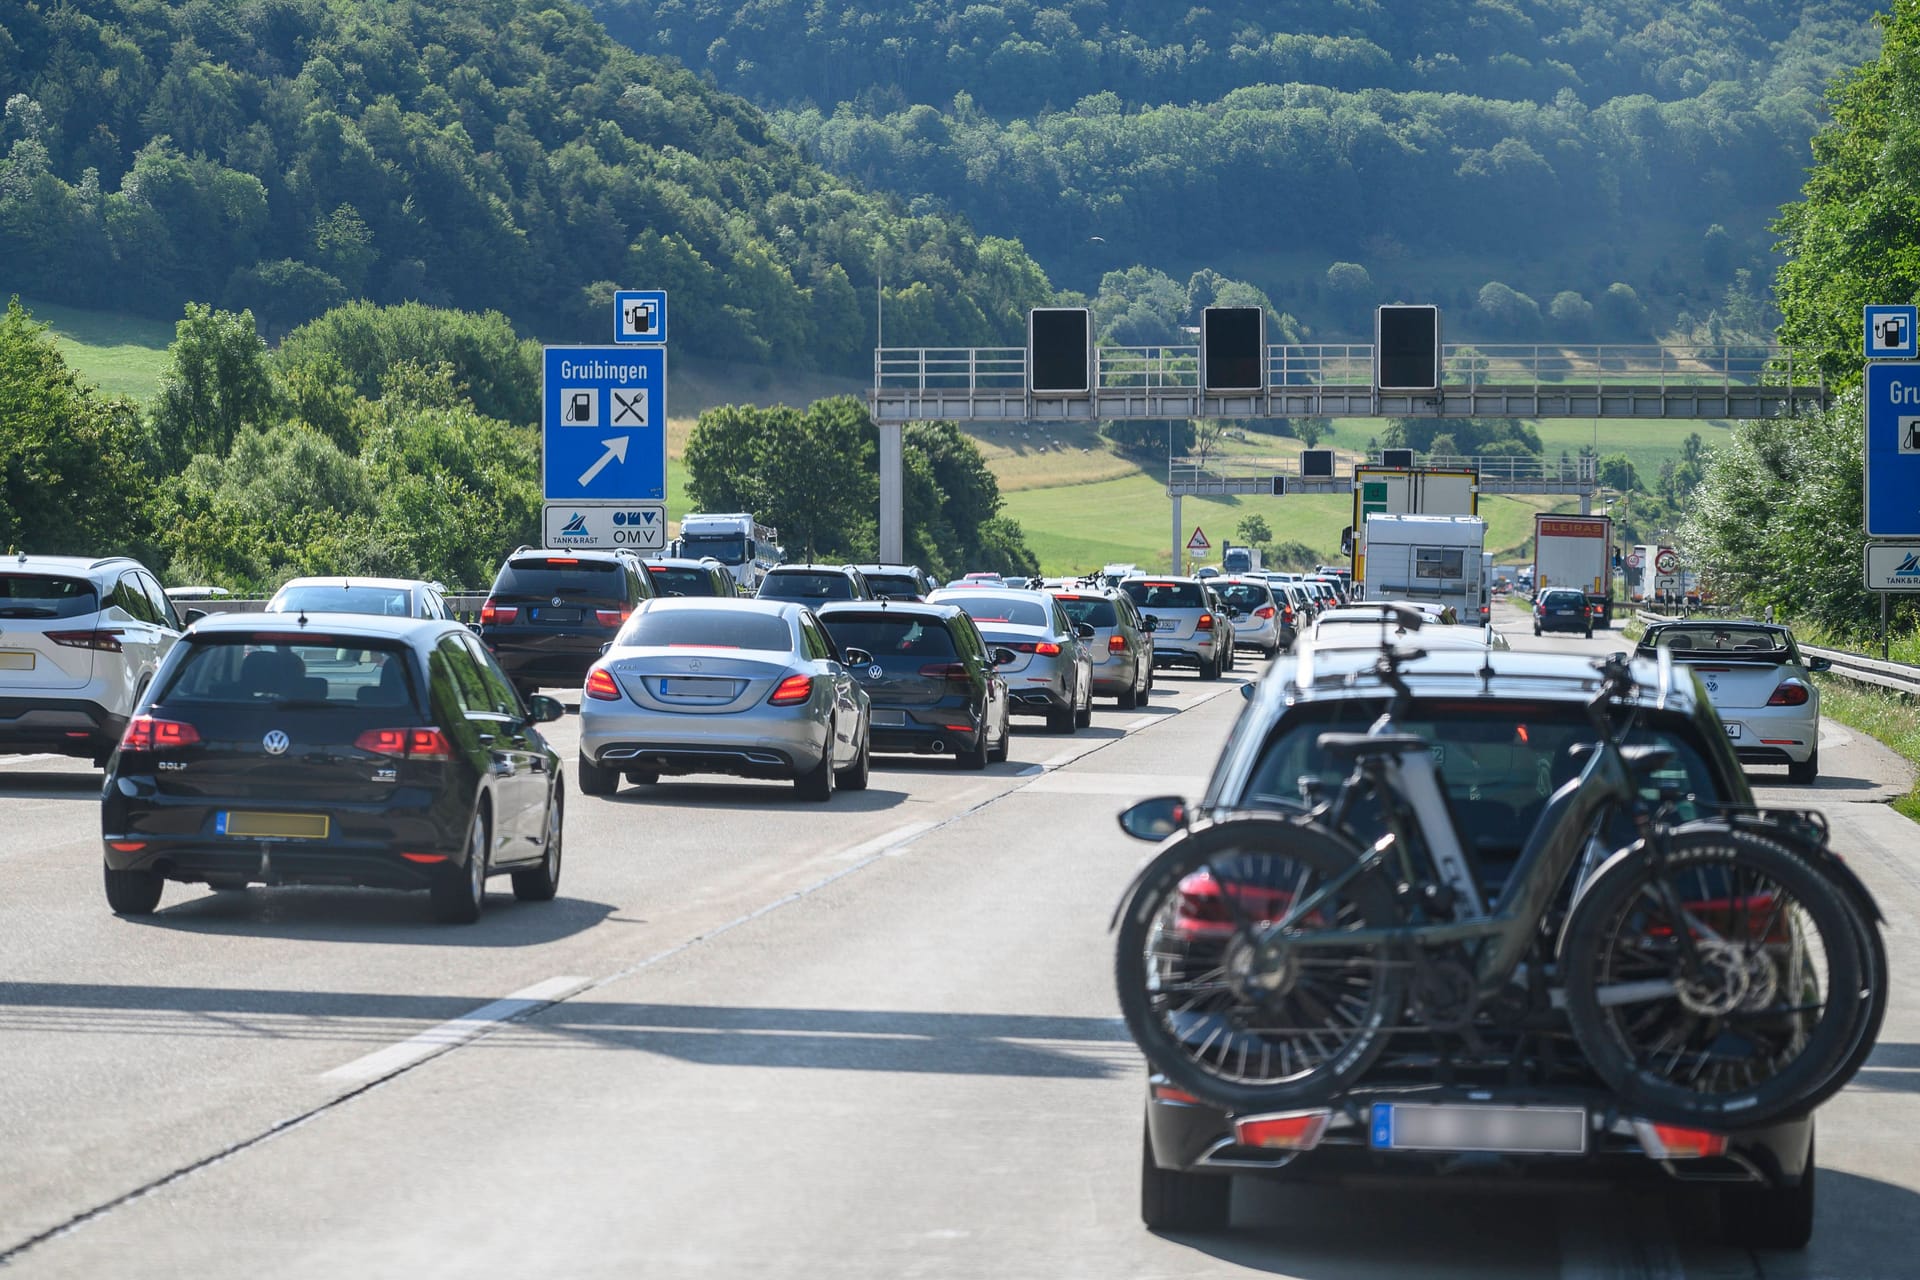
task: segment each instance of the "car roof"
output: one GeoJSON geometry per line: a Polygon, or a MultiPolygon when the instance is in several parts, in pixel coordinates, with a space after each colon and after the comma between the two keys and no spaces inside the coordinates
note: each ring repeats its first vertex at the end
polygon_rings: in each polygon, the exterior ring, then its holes
{"type": "Polygon", "coordinates": [[[128,556],[86,557],[16,553],[0,560],[0,571],[53,571],[65,573],[84,574],[95,569],[141,567],[140,562],[128,556]]]}
{"type": "Polygon", "coordinates": [[[1165,575],[1145,573],[1133,573],[1122,580],[1122,585],[1128,582],[1141,581],[1149,581],[1155,583],[1190,583],[1196,585],[1204,585],[1206,580],[1190,575],[1165,575]]]}
{"type": "Polygon", "coordinates": [[[669,596],[648,598],[636,603],[635,610],[724,610],[730,613],[742,611],[793,616],[806,612],[807,606],[798,602],[744,597],[706,596],[669,596]]]}
{"type": "Polygon", "coordinates": [[[773,566],[766,571],[767,576],[790,572],[829,572],[843,574],[853,571],[855,567],[842,563],[810,562],[799,562],[773,566]]]}
{"type": "Polygon", "coordinates": [[[679,568],[708,569],[719,568],[725,570],[724,563],[712,557],[649,557],[642,562],[647,565],[679,568]]]}
{"type": "Polygon", "coordinates": [[[348,587],[368,586],[386,588],[403,588],[408,589],[429,588],[433,585],[424,580],[403,578],[371,577],[348,575],[297,576],[285,582],[274,594],[295,586],[348,587]]]}
{"type": "MultiPolygon", "coordinates": [[[[1412,634],[1394,627],[1389,633],[1397,644],[1429,650],[1487,649],[1492,642],[1486,627],[1435,626],[1412,634]]],[[[1381,642],[1381,626],[1377,621],[1370,623],[1337,621],[1330,625],[1315,623],[1310,635],[1300,643],[1323,650],[1340,649],[1368,649],[1377,652],[1381,642]]]]}
{"type": "Polygon", "coordinates": [[[371,637],[397,638],[415,642],[446,632],[466,632],[464,624],[448,619],[428,619],[360,613],[305,611],[297,614],[254,612],[228,612],[209,615],[195,622],[188,630],[189,635],[243,635],[258,632],[290,633],[305,632],[329,635],[356,634],[371,637]]]}
{"type": "MultiPolygon", "coordinates": [[[[1497,650],[1477,644],[1468,648],[1436,650],[1402,664],[1401,673],[1417,695],[1586,701],[1599,689],[1599,672],[1588,656],[1531,651],[1497,650]]],[[[1309,644],[1295,657],[1275,660],[1255,697],[1257,704],[1385,697],[1390,692],[1373,669],[1379,655],[1378,647],[1317,650],[1309,644]]],[[[1632,659],[1631,670],[1640,688],[1635,699],[1641,704],[1690,714],[1694,709],[1694,686],[1690,678],[1663,653],[1657,661],[1642,657],[1632,659]]],[[[1407,638],[1416,647],[1421,637],[1407,638]]]]}
{"type": "Polygon", "coordinates": [[[851,566],[864,574],[910,574],[923,577],[923,570],[916,565],[870,563],[868,564],[855,564],[851,566]]]}
{"type": "Polygon", "coordinates": [[[852,613],[931,618],[947,620],[963,612],[958,606],[918,601],[880,600],[840,600],[824,602],[814,609],[815,614],[824,621],[835,615],[852,613]]]}

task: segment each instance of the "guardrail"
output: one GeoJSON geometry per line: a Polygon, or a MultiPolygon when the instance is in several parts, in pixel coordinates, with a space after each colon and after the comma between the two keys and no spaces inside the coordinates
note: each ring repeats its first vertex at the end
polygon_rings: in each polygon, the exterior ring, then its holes
{"type": "MultiPolygon", "coordinates": [[[[227,596],[207,599],[178,599],[174,602],[177,610],[182,613],[189,609],[196,609],[210,614],[244,612],[262,612],[268,601],[268,597],[248,598],[227,596]]],[[[483,592],[447,593],[444,598],[450,614],[456,619],[466,623],[476,623],[487,594],[483,592]]]]}
{"type": "MultiPolygon", "coordinates": [[[[1831,674],[1861,683],[1870,684],[1920,698],[1920,666],[1879,660],[1850,652],[1802,644],[1798,646],[1803,654],[1828,660],[1832,665],[1831,674]]],[[[1685,620],[1643,611],[1636,611],[1635,617],[1643,623],[1652,623],[1685,620]]]]}

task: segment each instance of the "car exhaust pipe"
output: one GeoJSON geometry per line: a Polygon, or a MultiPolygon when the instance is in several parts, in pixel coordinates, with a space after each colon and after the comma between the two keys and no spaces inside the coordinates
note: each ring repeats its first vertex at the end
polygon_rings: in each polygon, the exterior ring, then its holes
{"type": "Polygon", "coordinates": [[[930,753],[939,754],[943,754],[946,750],[946,745],[943,740],[935,738],[930,744],[929,749],[930,753]]]}

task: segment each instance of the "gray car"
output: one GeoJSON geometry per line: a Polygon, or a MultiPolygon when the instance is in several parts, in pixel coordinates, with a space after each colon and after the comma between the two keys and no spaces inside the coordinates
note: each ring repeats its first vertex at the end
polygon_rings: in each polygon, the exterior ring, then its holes
{"type": "Polygon", "coordinates": [[[444,589],[440,584],[414,579],[347,576],[314,576],[293,578],[281,586],[262,611],[269,613],[347,613],[443,620],[451,618],[444,599],[444,589]]]}
{"type": "Polygon", "coordinates": [[[1093,627],[1072,622],[1052,595],[1027,589],[962,587],[935,591],[928,603],[957,605],[971,616],[987,644],[1012,650],[1016,659],[996,668],[1008,681],[1012,713],[1045,716],[1051,732],[1068,733],[1091,724],[1092,672],[1088,642],[1094,634],[1093,627]]]}
{"type": "Polygon", "coordinates": [[[870,756],[870,700],[848,668],[873,662],[865,651],[838,649],[810,610],[792,602],[683,598],[644,601],[586,676],[581,703],[578,781],[585,795],[612,795],[622,778],[643,785],[657,782],[662,774],[721,773],[752,778],[792,779],[804,799],[828,800],[836,786],[859,791],[868,784],[870,756]]]}
{"type": "Polygon", "coordinates": [[[1267,660],[1291,645],[1291,629],[1283,629],[1282,602],[1276,600],[1273,589],[1264,578],[1246,575],[1213,579],[1209,584],[1222,602],[1239,616],[1233,618],[1233,642],[1237,647],[1255,649],[1267,660]]]}
{"type": "Polygon", "coordinates": [[[1188,665],[1196,667],[1203,679],[1216,679],[1225,666],[1228,635],[1224,617],[1215,610],[1200,579],[1189,577],[1133,577],[1122,582],[1120,588],[1143,613],[1156,619],[1154,662],[1156,666],[1188,665]]]}
{"type": "Polygon", "coordinates": [[[1073,623],[1092,626],[1094,633],[1089,640],[1093,695],[1114,697],[1120,709],[1133,709],[1147,701],[1152,684],[1153,637],[1150,625],[1125,594],[1095,585],[1061,588],[1050,592],[1073,623]]]}

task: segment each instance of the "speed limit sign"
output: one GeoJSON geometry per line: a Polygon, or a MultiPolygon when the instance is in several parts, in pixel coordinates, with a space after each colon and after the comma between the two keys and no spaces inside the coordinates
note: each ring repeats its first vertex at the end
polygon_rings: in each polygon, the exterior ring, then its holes
{"type": "Polygon", "coordinates": [[[1662,574],[1669,575],[1677,572],[1680,564],[1678,553],[1672,549],[1663,549],[1656,555],[1655,566],[1657,571],[1662,574]]]}
{"type": "Polygon", "coordinates": [[[1641,552],[1636,551],[1628,554],[1625,560],[1626,567],[1630,569],[1638,569],[1642,567],[1644,563],[1644,557],[1641,552]]]}

